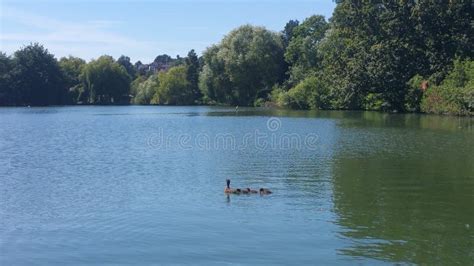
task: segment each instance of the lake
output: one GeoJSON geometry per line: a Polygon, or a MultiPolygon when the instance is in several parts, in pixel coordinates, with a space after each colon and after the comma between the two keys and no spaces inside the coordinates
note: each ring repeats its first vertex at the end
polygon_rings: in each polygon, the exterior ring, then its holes
{"type": "Polygon", "coordinates": [[[249,108],[200,107],[88,107],[16,108],[0,108],[0,265],[60,264],[227,264],[406,264],[474,265],[474,119],[413,114],[391,114],[372,112],[320,111],[292,111],[249,108]],[[228,195],[223,194],[226,178],[231,178],[233,187],[270,188],[272,195],[228,195]]]}

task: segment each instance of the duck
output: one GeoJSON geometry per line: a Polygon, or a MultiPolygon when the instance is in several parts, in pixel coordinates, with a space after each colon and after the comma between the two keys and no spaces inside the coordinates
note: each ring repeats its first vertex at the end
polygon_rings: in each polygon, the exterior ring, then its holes
{"type": "Polygon", "coordinates": [[[259,192],[256,190],[254,190],[250,188],[246,188],[246,189],[248,193],[251,193],[254,194],[259,192]]]}
{"type": "Polygon", "coordinates": [[[250,191],[247,189],[241,189],[243,195],[244,194],[250,194],[250,191]]]}
{"type": "Polygon", "coordinates": [[[241,194],[242,192],[243,191],[239,188],[236,189],[232,191],[234,192],[231,193],[236,194],[241,194]]]}
{"type": "Polygon", "coordinates": [[[226,179],[226,186],[224,190],[224,193],[227,194],[256,194],[260,192],[261,195],[271,194],[272,192],[268,189],[262,188],[261,187],[259,191],[248,188],[249,187],[243,189],[239,188],[234,189],[230,187],[230,179],[226,179]]]}
{"type": "Polygon", "coordinates": [[[224,190],[224,193],[235,193],[235,190],[231,189],[230,186],[230,179],[228,179],[227,178],[226,183],[227,184],[224,190]]]}
{"type": "Polygon", "coordinates": [[[264,188],[260,188],[259,192],[261,195],[265,195],[272,194],[272,193],[273,192],[268,189],[264,188]]]}

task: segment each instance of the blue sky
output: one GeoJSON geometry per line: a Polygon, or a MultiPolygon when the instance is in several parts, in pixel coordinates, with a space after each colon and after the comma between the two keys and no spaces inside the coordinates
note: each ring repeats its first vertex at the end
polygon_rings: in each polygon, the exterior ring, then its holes
{"type": "Polygon", "coordinates": [[[200,54],[207,47],[220,41],[230,30],[247,23],[262,26],[274,31],[280,31],[290,19],[303,20],[310,15],[320,14],[329,19],[335,6],[333,0],[262,0],[258,1],[244,0],[140,0],[136,1],[128,0],[38,0],[34,1],[22,0],[0,0],[0,51],[10,54],[22,46],[31,42],[38,42],[42,44],[58,57],[73,55],[89,60],[104,54],[112,55],[116,58],[123,54],[129,56],[133,62],[140,60],[145,63],[151,62],[158,54],[180,55],[184,57],[191,48],[200,54]]]}

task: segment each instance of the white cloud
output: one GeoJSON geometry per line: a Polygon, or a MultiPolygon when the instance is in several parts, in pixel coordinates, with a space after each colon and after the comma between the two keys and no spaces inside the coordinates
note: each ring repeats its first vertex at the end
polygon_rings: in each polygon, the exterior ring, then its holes
{"type": "MultiPolygon", "coordinates": [[[[108,29],[121,25],[121,21],[97,20],[87,21],[83,23],[64,21],[37,15],[14,8],[3,6],[0,15],[1,21],[9,21],[17,24],[21,24],[27,27],[28,32],[20,32],[8,33],[2,26],[0,38],[1,50],[11,53],[19,48],[23,45],[33,42],[39,42],[59,57],[71,54],[89,59],[105,54],[117,56],[132,51],[138,51],[141,53],[154,50],[157,44],[146,41],[138,40],[122,35],[108,31],[108,29]]],[[[136,58],[142,60],[147,60],[144,58],[136,58]]]]}

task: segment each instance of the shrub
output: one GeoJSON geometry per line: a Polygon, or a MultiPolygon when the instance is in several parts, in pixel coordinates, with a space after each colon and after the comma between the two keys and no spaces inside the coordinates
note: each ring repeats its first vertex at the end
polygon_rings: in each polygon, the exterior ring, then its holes
{"type": "Polygon", "coordinates": [[[404,106],[405,110],[412,112],[416,112],[420,111],[420,107],[421,101],[423,94],[421,87],[422,84],[425,80],[422,76],[418,75],[416,75],[410,79],[407,83],[408,89],[407,87],[407,91],[405,95],[405,102],[404,106]]]}
{"type": "Polygon", "coordinates": [[[369,93],[364,97],[362,105],[364,109],[367,110],[371,110],[378,111],[383,110],[385,106],[385,102],[381,93],[369,93]]]}
{"type": "Polygon", "coordinates": [[[274,87],[274,89],[273,89],[270,97],[272,102],[277,106],[280,107],[288,107],[289,105],[289,99],[288,92],[283,89],[278,87],[274,87]]]}
{"type": "Polygon", "coordinates": [[[316,77],[312,76],[305,79],[296,86],[288,91],[289,103],[290,107],[296,108],[307,109],[325,109],[330,108],[329,99],[329,92],[327,88],[323,82],[316,77]]]}
{"type": "Polygon", "coordinates": [[[446,77],[439,86],[430,87],[423,96],[421,106],[421,110],[428,113],[443,114],[472,115],[474,114],[474,62],[470,60],[461,61],[456,59],[453,69],[446,77]]]}

